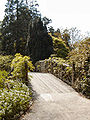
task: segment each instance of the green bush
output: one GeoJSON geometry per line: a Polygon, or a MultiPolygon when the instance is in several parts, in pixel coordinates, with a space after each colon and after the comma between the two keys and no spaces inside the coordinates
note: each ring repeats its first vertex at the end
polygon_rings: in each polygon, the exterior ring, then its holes
{"type": "Polygon", "coordinates": [[[12,61],[11,67],[13,70],[11,74],[12,74],[12,78],[16,80],[23,81],[21,82],[26,83],[26,81],[25,80],[29,78],[25,78],[28,76],[28,71],[31,70],[31,72],[34,68],[34,67],[31,61],[30,62],[30,57],[26,56],[23,56],[19,53],[18,52],[15,56],[15,57],[12,61]]]}
{"type": "Polygon", "coordinates": [[[64,41],[60,38],[59,38],[52,36],[51,36],[53,41],[54,53],[54,55],[55,53],[57,57],[64,58],[64,59],[68,56],[69,50],[69,49],[66,45],[64,41]]]}
{"type": "Polygon", "coordinates": [[[76,43],[74,44],[74,48],[69,54],[69,61],[72,65],[73,62],[75,65],[75,85],[74,85],[76,90],[83,93],[85,95],[89,97],[90,97],[90,68],[89,70],[90,66],[90,38],[86,39],[78,43],[76,43]]]}
{"type": "Polygon", "coordinates": [[[28,70],[33,70],[34,68],[31,61],[28,61],[31,59],[27,56],[22,56],[22,55],[18,53],[19,54],[16,54],[14,59],[12,60],[13,57],[9,56],[1,56],[0,63],[1,61],[0,80],[0,120],[14,120],[18,119],[19,116],[20,118],[21,113],[22,113],[29,107],[31,99],[32,99],[31,95],[32,95],[30,88],[29,89],[26,85],[26,73],[28,77],[28,70]],[[9,67],[12,67],[12,77],[11,75],[10,77],[8,72],[6,72],[9,71],[11,68],[9,67]],[[27,68],[26,66],[27,64],[27,68]],[[8,71],[4,71],[6,70],[8,71]]]}
{"type": "Polygon", "coordinates": [[[4,69],[4,71],[0,71],[0,88],[3,88],[1,89],[5,88],[6,84],[5,83],[7,82],[8,72],[7,73],[4,69]]]}
{"type": "Polygon", "coordinates": [[[23,83],[11,80],[8,82],[9,90],[8,88],[0,89],[0,120],[9,120],[13,119],[13,120],[15,119],[16,120],[16,116],[18,116],[18,118],[21,111],[24,112],[28,107],[31,99],[30,95],[31,97],[31,93],[28,87],[24,84],[23,83]]]}
{"type": "Polygon", "coordinates": [[[11,70],[11,62],[13,58],[14,57],[10,55],[2,56],[4,55],[0,55],[0,70],[4,70],[9,71],[11,70]]]}

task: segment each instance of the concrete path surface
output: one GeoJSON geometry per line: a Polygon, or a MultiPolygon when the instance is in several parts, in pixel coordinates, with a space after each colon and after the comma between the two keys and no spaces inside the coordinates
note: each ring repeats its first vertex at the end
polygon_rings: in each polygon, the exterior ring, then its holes
{"type": "Polygon", "coordinates": [[[33,89],[36,93],[35,92],[36,100],[35,99],[34,103],[30,112],[26,113],[26,115],[20,120],[90,120],[90,100],[87,99],[81,96],[76,92],[75,92],[73,88],[72,88],[62,81],[51,74],[47,73],[28,73],[33,76],[31,82],[33,89]]]}

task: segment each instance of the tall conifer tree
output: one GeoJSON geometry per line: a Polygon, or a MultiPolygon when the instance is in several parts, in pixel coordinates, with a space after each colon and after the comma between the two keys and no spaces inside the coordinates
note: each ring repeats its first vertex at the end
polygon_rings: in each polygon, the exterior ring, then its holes
{"type": "MultiPolygon", "coordinates": [[[[46,25],[42,22],[41,18],[41,14],[40,13],[37,9],[38,4],[37,4],[36,0],[29,0],[31,1],[25,0],[7,0],[7,2],[6,6],[4,19],[2,23],[2,30],[1,28],[2,34],[2,50],[6,52],[6,54],[11,54],[20,53],[24,55],[28,55],[31,56],[33,61],[36,62],[38,60],[46,58],[52,53],[52,42],[50,37],[47,32],[46,25]],[[40,43],[41,45],[45,48],[40,47],[40,43]],[[47,47],[50,46],[50,49],[47,47]],[[46,37],[45,35],[44,33],[46,33],[46,37]],[[33,45],[37,45],[36,47],[33,45]],[[42,55],[41,53],[40,51],[42,51],[42,55]],[[36,44],[37,43],[39,44],[36,44]],[[45,57],[42,57],[43,56],[45,57]]],[[[45,23],[45,20],[44,21],[45,23]]]]}

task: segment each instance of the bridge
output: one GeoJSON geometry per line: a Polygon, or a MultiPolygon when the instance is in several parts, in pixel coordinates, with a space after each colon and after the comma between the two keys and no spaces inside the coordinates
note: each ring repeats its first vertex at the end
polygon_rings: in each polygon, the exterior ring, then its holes
{"type": "Polygon", "coordinates": [[[32,76],[31,80],[31,84],[34,91],[34,97],[36,98],[32,106],[30,111],[26,113],[27,114],[20,119],[22,120],[90,120],[90,100],[82,96],[78,93],[70,86],[65,83],[58,78],[53,75],[49,73],[37,73],[33,72],[28,74],[32,76]]]}

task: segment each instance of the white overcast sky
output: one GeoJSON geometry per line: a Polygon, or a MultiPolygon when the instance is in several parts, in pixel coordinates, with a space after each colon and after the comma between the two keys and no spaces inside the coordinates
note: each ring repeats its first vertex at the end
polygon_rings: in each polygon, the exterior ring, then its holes
{"type": "MultiPolygon", "coordinates": [[[[42,15],[47,17],[51,19],[52,19],[52,26],[55,28],[60,28],[61,26],[65,28],[66,27],[70,28],[73,27],[78,27],[76,28],[80,29],[85,32],[86,31],[90,31],[90,0],[37,0],[39,4],[39,8],[42,15]]],[[[5,6],[6,0],[0,0],[0,20],[2,20],[3,19],[5,6]]]]}

